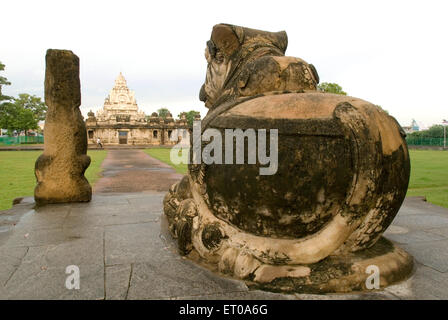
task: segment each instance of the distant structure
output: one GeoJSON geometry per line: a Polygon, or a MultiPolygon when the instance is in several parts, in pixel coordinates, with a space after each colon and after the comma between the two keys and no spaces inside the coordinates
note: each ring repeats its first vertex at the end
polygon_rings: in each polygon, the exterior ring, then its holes
{"type": "Polygon", "coordinates": [[[98,111],[96,115],[91,111],[88,114],[88,118],[86,121],[86,126],[89,144],[95,144],[98,137],[104,145],[117,145],[121,144],[138,145],[173,145],[181,141],[189,141],[189,134],[187,120],[183,113],[180,120],[174,120],[170,112],[165,119],[159,116],[155,111],[148,118],[144,112],[139,110],[134,94],[128,87],[125,79],[121,72],[115,80],[115,85],[105,99],[103,109],[98,111]]]}
{"type": "Polygon", "coordinates": [[[405,133],[409,134],[420,130],[420,128],[415,119],[413,119],[411,124],[410,126],[406,126],[402,127],[405,132],[405,133]]]}

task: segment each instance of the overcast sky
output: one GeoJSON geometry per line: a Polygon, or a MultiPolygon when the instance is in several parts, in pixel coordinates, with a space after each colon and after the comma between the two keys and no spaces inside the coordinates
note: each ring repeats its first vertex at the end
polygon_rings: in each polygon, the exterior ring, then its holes
{"type": "Polygon", "coordinates": [[[424,127],[448,118],[448,102],[446,98],[448,67],[448,1],[245,1],[109,1],[41,1],[3,0],[0,6],[2,29],[0,40],[0,61],[7,66],[4,74],[12,84],[4,89],[4,94],[15,95],[24,92],[43,97],[43,89],[45,66],[45,53],[48,48],[69,49],[79,56],[81,65],[82,111],[84,115],[91,109],[95,111],[101,107],[118,74],[122,72],[135,95],[140,108],[148,114],[163,106],[169,108],[176,117],[180,111],[199,110],[204,117],[207,111],[197,95],[205,77],[206,64],[204,49],[214,23],[228,23],[270,31],[286,30],[290,44],[285,55],[299,57],[316,66],[322,82],[337,82],[350,95],[381,105],[403,125],[409,125],[413,117],[424,127]]]}

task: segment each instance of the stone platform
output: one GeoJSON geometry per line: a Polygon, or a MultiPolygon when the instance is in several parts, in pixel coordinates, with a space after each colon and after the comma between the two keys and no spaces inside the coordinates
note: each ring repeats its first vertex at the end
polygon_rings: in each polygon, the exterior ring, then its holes
{"type": "Polygon", "coordinates": [[[384,236],[398,243],[416,258],[416,267],[413,276],[408,281],[382,290],[356,294],[319,295],[301,294],[285,295],[249,289],[244,282],[221,277],[179,256],[167,230],[162,212],[162,200],[165,192],[141,192],[137,193],[96,193],[91,203],[48,205],[39,209],[33,209],[34,205],[32,198],[26,198],[11,209],[0,213],[0,299],[7,299],[448,299],[448,210],[425,202],[420,198],[407,198],[393,224],[384,236]],[[77,265],[80,270],[80,290],[68,290],[65,285],[67,275],[65,271],[68,265],[77,265]]]}

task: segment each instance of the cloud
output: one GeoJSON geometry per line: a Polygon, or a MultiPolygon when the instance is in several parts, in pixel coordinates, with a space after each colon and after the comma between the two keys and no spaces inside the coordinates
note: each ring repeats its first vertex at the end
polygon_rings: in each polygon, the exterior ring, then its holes
{"type": "Polygon", "coordinates": [[[446,33],[448,21],[445,17],[447,6],[445,2],[383,1],[259,1],[255,2],[231,1],[161,1],[157,2],[137,1],[15,1],[2,3],[2,23],[6,28],[2,36],[0,59],[7,66],[6,75],[13,85],[4,89],[6,95],[27,92],[43,96],[44,64],[45,51],[49,48],[72,49],[81,59],[82,111],[101,107],[119,72],[123,72],[131,89],[135,91],[139,106],[147,113],[163,106],[172,109],[173,114],[193,108],[205,115],[206,109],[198,99],[198,91],[205,77],[206,62],[203,55],[206,41],[214,24],[223,22],[272,31],[286,30],[289,38],[288,55],[301,57],[316,66],[322,81],[339,83],[349,94],[380,105],[394,115],[402,125],[408,125],[413,118],[427,125],[448,117],[445,105],[445,85],[448,72],[446,33]]]}

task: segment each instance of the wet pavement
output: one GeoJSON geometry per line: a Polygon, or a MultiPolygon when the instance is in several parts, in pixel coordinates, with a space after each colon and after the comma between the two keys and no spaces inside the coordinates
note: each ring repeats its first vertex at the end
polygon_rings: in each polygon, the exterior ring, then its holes
{"type": "Polygon", "coordinates": [[[139,149],[126,149],[122,150],[109,150],[105,159],[102,164],[102,178],[98,180],[94,187],[94,193],[129,192],[140,192],[163,191],[167,191],[171,185],[180,179],[182,175],[178,173],[170,166],[158,160],[151,157],[139,149]]]}

